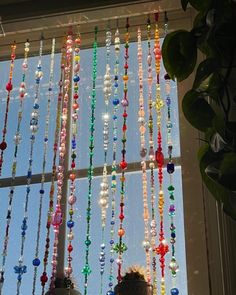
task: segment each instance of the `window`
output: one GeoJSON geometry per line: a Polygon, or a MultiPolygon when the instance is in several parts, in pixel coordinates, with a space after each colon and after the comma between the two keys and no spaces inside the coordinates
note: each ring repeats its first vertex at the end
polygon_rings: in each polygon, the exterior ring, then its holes
{"type": "MultiPolygon", "coordinates": [[[[131,264],[145,264],[145,255],[141,245],[143,240],[143,222],[142,215],[143,207],[140,169],[138,164],[140,160],[139,151],[140,142],[137,122],[138,104],[137,65],[137,48],[136,43],[131,43],[130,50],[129,73],[130,77],[128,94],[130,103],[128,110],[127,159],[128,163],[136,163],[137,171],[127,173],[125,220],[124,224],[126,231],[126,243],[129,249],[124,256],[125,263],[124,268],[131,264]]],[[[187,282],[185,254],[184,224],[183,219],[182,181],[180,161],[179,124],[176,84],[172,82],[172,93],[173,107],[172,118],[174,125],[172,134],[174,145],[174,156],[178,164],[174,177],[176,189],[176,203],[177,212],[176,216],[177,232],[176,256],[180,265],[181,270],[178,276],[178,285],[184,295],[187,295],[187,282]]],[[[79,169],[86,169],[88,165],[89,124],[91,84],[92,62],[91,63],[92,49],[85,49],[81,51],[80,114],[78,134],[78,163],[79,169]]],[[[15,291],[16,274],[14,274],[13,268],[18,262],[20,247],[19,243],[21,222],[22,221],[26,179],[23,177],[19,179],[22,185],[17,187],[14,196],[13,216],[11,227],[4,288],[4,295],[12,295],[15,291]]],[[[83,277],[81,270],[84,264],[85,212],[87,201],[87,178],[82,178],[77,181],[77,194],[78,198],[75,230],[76,234],[73,244],[75,249],[73,266],[75,279],[82,291],[83,287],[83,277]]],[[[92,243],[90,257],[91,266],[93,271],[89,280],[89,295],[96,295],[100,278],[99,271],[99,257],[101,237],[100,217],[100,209],[98,202],[102,168],[93,182],[93,196],[91,237],[92,243]]],[[[32,287],[34,248],[36,236],[39,188],[39,183],[32,185],[29,204],[29,227],[27,231],[25,251],[25,263],[29,269],[23,276],[21,294],[30,294],[32,287]]],[[[21,129],[22,141],[19,149],[18,160],[17,177],[25,176],[27,171],[29,148],[29,121],[34,95],[34,73],[38,61],[38,57],[32,57],[29,63],[29,72],[27,78],[28,95],[25,101],[23,120],[21,129]]],[[[97,106],[96,111],[94,166],[100,168],[103,164],[103,142],[102,132],[103,126],[102,115],[104,103],[103,94],[103,78],[105,71],[105,48],[101,46],[98,50],[97,106]]],[[[13,147],[11,143],[16,129],[16,115],[18,108],[17,96],[18,92],[18,86],[21,80],[21,66],[22,60],[16,60],[13,83],[14,87],[10,109],[7,139],[8,147],[5,153],[5,159],[0,187],[10,182],[6,179],[11,176],[11,165],[13,154],[13,147]]],[[[40,175],[42,167],[43,139],[46,110],[46,100],[49,76],[50,56],[46,55],[42,61],[42,66],[44,77],[41,84],[39,133],[38,131],[34,152],[33,174],[39,174],[38,180],[40,183],[40,175]]],[[[55,70],[54,98],[52,104],[48,153],[48,159],[46,172],[50,174],[52,163],[52,153],[57,95],[57,82],[59,78],[59,71],[55,70]]],[[[45,188],[44,208],[43,212],[40,251],[42,257],[44,252],[46,215],[47,211],[50,183],[46,183],[45,188]]],[[[5,217],[8,200],[9,187],[0,188],[2,204],[0,208],[0,230],[4,233],[5,225],[5,217]]],[[[0,71],[3,76],[1,88],[5,89],[8,74],[9,62],[1,62],[0,71]]],[[[169,218],[167,212],[165,218],[165,236],[169,239],[169,218]]],[[[5,90],[0,92],[1,112],[5,109],[5,90]]],[[[123,47],[120,56],[120,74],[123,75],[123,47]]],[[[60,53],[55,56],[55,69],[59,69],[60,53]]],[[[163,133],[163,148],[166,157],[167,148],[165,134],[163,133]]],[[[41,265],[38,270],[37,293],[40,289],[39,277],[42,271],[41,265]]],[[[144,79],[147,73],[146,64],[145,53],[143,57],[144,79]]],[[[121,147],[119,139],[117,157],[119,161],[121,147]]],[[[120,97],[122,97],[123,84],[120,78],[120,97]]],[[[108,276],[106,271],[104,278],[104,286],[106,286],[108,276]]],[[[121,132],[121,120],[118,119],[118,132],[121,132]]],[[[107,242],[109,240],[109,226],[106,227],[107,242]]],[[[106,262],[108,267],[109,251],[106,250],[106,262]]],[[[168,195],[166,191],[166,213],[168,209],[168,195]]],[[[108,161],[111,165],[111,150],[110,149],[108,161]]],[[[110,206],[107,212],[108,222],[110,217],[110,206]]],[[[146,42],[143,42],[143,51],[146,52],[146,42]]],[[[164,113],[162,122],[164,127],[166,118],[164,113]]],[[[166,277],[169,278],[168,266],[166,272],[166,277]]],[[[0,241],[2,246],[3,235],[1,234],[0,241]]],[[[111,55],[111,68],[114,59],[111,55]]],[[[168,278],[165,285],[169,286],[168,278]]],[[[144,88],[144,95],[148,89],[144,88]]],[[[153,97],[155,88],[153,84],[153,97]]],[[[111,130],[110,128],[110,143],[111,141],[111,130]]],[[[119,200],[119,192],[116,199],[119,200]]],[[[167,260],[171,259],[169,254],[167,260]]],[[[154,123],[156,117],[154,113],[154,123]]]]}

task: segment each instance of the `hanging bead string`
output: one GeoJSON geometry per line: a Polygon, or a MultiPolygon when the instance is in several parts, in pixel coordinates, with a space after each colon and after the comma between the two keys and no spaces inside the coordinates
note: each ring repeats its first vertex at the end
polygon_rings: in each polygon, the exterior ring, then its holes
{"type": "Polygon", "coordinates": [[[103,115],[104,126],[103,127],[103,139],[104,157],[103,176],[102,181],[100,185],[101,187],[99,204],[101,208],[101,215],[102,237],[102,241],[100,247],[101,247],[99,260],[100,264],[100,272],[101,278],[100,291],[100,295],[104,294],[103,293],[103,277],[105,265],[105,237],[104,239],[106,220],[106,212],[108,207],[109,197],[109,189],[107,171],[107,155],[109,139],[109,115],[108,108],[109,102],[112,92],[112,81],[110,71],[110,64],[109,66],[110,59],[111,33],[109,26],[106,32],[106,71],[104,77],[104,88],[103,90],[104,94],[105,112],[103,115]]]}
{"type": "Polygon", "coordinates": [[[33,110],[31,114],[30,127],[31,134],[30,139],[30,147],[29,162],[27,176],[26,194],[25,198],[24,211],[24,216],[22,221],[21,230],[21,243],[20,256],[18,261],[18,265],[14,266],[14,270],[17,275],[17,289],[16,294],[19,295],[20,293],[20,288],[22,280],[22,275],[27,272],[27,266],[23,264],[24,262],[24,249],[26,237],[26,233],[28,225],[27,226],[28,216],[28,205],[29,197],[31,189],[32,171],[33,157],[34,146],[37,130],[38,132],[39,108],[40,84],[40,82],[43,76],[42,67],[42,62],[41,64],[42,59],[43,39],[41,39],[40,42],[39,57],[37,69],[35,73],[35,92],[33,110]]]}
{"type": "Polygon", "coordinates": [[[152,88],[153,79],[152,72],[152,64],[151,41],[151,25],[150,18],[148,18],[147,23],[147,31],[148,53],[147,59],[148,69],[148,113],[149,143],[149,154],[148,152],[149,157],[150,179],[151,206],[151,228],[150,232],[151,236],[152,260],[152,277],[153,295],[157,295],[157,277],[156,262],[156,258],[154,252],[156,243],[157,229],[155,209],[155,203],[156,199],[155,194],[155,180],[154,176],[155,162],[154,164],[155,156],[154,148],[153,131],[153,111],[152,88]]]}
{"type": "Polygon", "coordinates": [[[81,41],[79,35],[74,41],[74,73],[73,80],[74,86],[73,84],[74,91],[73,95],[72,116],[72,129],[71,152],[71,172],[69,177],[70,179],[70,194],[68,199],[69,209],[69,219],[67,222],[68,232],[67,236],[68,244],[67,249],[68,253],[67,260],[67,265],[65,269],[66,279],[66,285],[68,290],[72,289],[73,285],[71,277],[73,271],[72,266],[72,258],[71,254],[73,250],[72,242],[74,234],[73,232],[74,222],[73,218],[74,210],[74,206],[76,202],[75,190],[76,168],[76,159],[77,155],[76,150],[77,146],[76,142],[77,138],[77,131],[78,117],[79,105],[78,101],[79,95],[79,84],[80,78],[79,74],[80,68],[80,43],[81,41]]]}
{"type": "Polygon", "coordinates": [[[37,235],[36,242],[35,255],[32,263],[34,267],[33,284],[32,291],[32,295],[36,294],[35,293],[36,285],[36,281],[37,277],[38,267],[41,263],[39,257],[39,247],[41,228],[42,211],[43,201],[45,190],[44,191],[45,177],[45,172],[47,159],[48,145],[49,121],[50,122],[51,103],[53,92],[53,87],[54,66],[55,44],[55,39],[52,39],[51,57],[50,68],[49,84],[48,91],[47,112],[45,120],[44,144],[43,157],[42,173],[41,178],[41,186],[39,192],[40,196],[39,203],[38,220],[37,229],[37,235]]]}
{"type": "Polygon", "coordinates": [[[54,135],[53,156],[52,172],[49,199],[49,207],[47,216],[46,229],[46,240],[44,256],[43,263],[43,272],[40,278],[42,287],[42,293],[40,294],[44,295],[45,291],[45,286],[48,280],[47,271],[46,273],[48,262],[49,251],[50,245],[50,229],[52,221],[52,217],[54,204],[54,197],[55,185],[57,165],[56,165],[58,146],[59,138],[61,123],[62,101],[63,97],[63,90],[64,72],[65,68],[64,64],[65,60],[65,49],[64,47],[62,48],[61,65],[60,80],[58,84],[59,86],[59,93],[58,95],[57,106],[56,123],[54,135]]]}
{"type": "Polygon", "coordinates": [[[91,269],[89,263],[89,251],[91,243],[90,234],[91,207],[92,188],[93,170],[93,159],[94,151],[93,153],[94,147],[94,136],[95,126],[94,128],[95,120],[96,97],[96,89],[97,67],[97,37],[98,29],[99,28],[95,27],[94,37],[93,50],[93,80],[91,106],[90,129],[90,133],[89,158],[88,181],[88,194],[87,196],[88,200],[86,212],[87,213],[86,222],[87,220],[86,233],[86,237],[85,244],[86,248],[85,253],[85,265],[83,268],[82,272],[84,275],[84,295],[87,295],[88,289],[88,277],[91,273],[91,269]]]}
{"type": "Polygon", "coordinates": [[[164,103],[161,98],[160,89],[160,65],[161,57],[160,40],[158,22],[158,12],[155,15],[156,26],[155,24],[155,34],[154,53],[155,59],[156,81],[156,97],[155,106],[157,114],[157,127],[158,135],[157,142],[156,159],[158,170],[159,194],[158,206],[159,212],[160,221],[159,236],[159,245],[155,248],[156,254],[160,256],[159,260],[160,264],[161,274],[161,287],[160,294],[162,295],[166,294],[165,281],[165,256],[168,252],[169,248],[164,236],[163,214],[164,208],[164,203],[163,180],[163,174],[164,156],[162,150],[162,133],[161,128],[162,110],[164,103]]]}
{"type": "MultiPolygon", "coordinates": [[[[167,171],[169,175],[169,184],[168,188],[170,203],[169,211],[170,221],[170,230],[171,234],[170,238],[171,248],[171,261],[169,265],[170,272],[172,277],[172,287],[170,291],[171,295],[178,295],[179,291],[176,287],[176,275],[179,270],[179,266],[175,257],[175,252],[176,234],[174,218],[175,218],[175,200],[174,191],[175,189],[173,185],[173,174],[175,170],[175,165],[174,165],[172,156],[173,150],[172,136],[171,135],[172,130],[171,109],[171,98],[170,94],[171,88],[169,75],[166,73],[164,77],[165,81],[166,104],[167,106],[167,137],[168,153],[169,157],[167,165],[167,171]]],[[[166,12],[165,14],[165,23],[164,27],[165,35],[166,36],[168,32],[168,20],[166,12]]]]}
{"type": "Polygon", "coordinates": [[[10,98],[11,92],[13,88],[12,80],[14,67],[14,62],[16,57],[15,52],[16,48],[16,44],[14,43],[15,44],[11,45],[11,61],[10,66],[9,79],[7,85],[6,83],[7,96],[6,103],[6,107],[4,121],[4,125],[2,131],[2,141],[0,144],[0,148],[1,152],[0,157],[0,177],[2,173],[3,160],[4,156],[4,151],[6,150],[7,146],[6,140],[7,128],[8,116],[9,110],[10,98]]]}
{"type": "MultiPolygon", "coordinates": [[[[62,216],[61,203],[62,193],[64,178],[64,161],[66,150],[67,125],[68,113],[68,107],[70,84],[71,72],[73,39],[71,31],[69,33],[66,42],[66,60],[64,80],[64,93],[61,123],[60,141],[59,154],[59,163],[57,177],[57,201],[55,211],[52,217],[52,223],[54,230],[54,238],[52,260],[52,271],[50,281],[50,293],[55,289],[55,283],[57,271],[57,261],[58,251],[59,235],[60,227],[62,223],[62,216]]],[[[73,235],[71,235],[71,240],[73,239],[73,235]]]]}
{"type": "Polygon", "coordinates": [[[123,77],[124,87],[124,96],[121,102],[123,109],[123,120],[122,133],[123,131],[122,140],[122,145],[123,145],[121,153],[122,153],[122,159],[120,163],[120,167],[122,171],[120,179],[121,183],[120,200],[120,213],[119,215],[120,223],[118,232],[119,240],[114,249],[118,254],[117,265],[118,263],[118,274],[117,279],[120,283],[122,279],[122,273],[121,275],[123,261],[122,260],[123,253],[127,250],[127,247],[123,241],[123,237],[125,233],[123,226],[123,222],[125,217],[124,214],[124,208],[125,186],[125,171],[127,168],[127,164],[125,156],[126,156],[126,136],[127,126],[126,124],[128,115],[127,112],[127,108],[129,104],[128,98],[127,93],[128,95],[128,81],[129,77],[128,74],[129,42],[130,37],[129,30],[129,19],[127,18],[126,26],[125,43],[125,56],[124,73],[123,77]]]}
{"type": "Polygon", "coordinates": [[[118,96],[118,90],[119,68],[119,64],[120,42],[119,31],[117,27],[115,34],[115,54],[114,79],[114,87],[113,110],[113,155],[112,170],[111,190],[112,194],[111,203],[111,211],[110,234],[110,262],[109,279],[109,283],[108,285],[109,289],[106,295],[114,295],[113,286],[114,288],[114,251],[113,246],[114,248],[115,218],[115,206],[116,202],[115,200],[117,189],[117,164],[116,160],[117,144],[117,113],[120,102],[118,96]]]}
{"type": "Polygon", "coordinates": [[[140,137],[140,151],[141,161],[142,177],[143,199],[143,207],[144,229],[144,236],[143,247],[145,252],[146,258],[146,273],[148,284],[151,280],[150,275],[150,251],[151,247],[149,239],[149,215],[147,195],[147,181],[146,164],[146,160],[147,150],[145,146],[146,142],[145,141],[145,134],[146,130],[145,123],[146,125],[145,118],[144,102],[143,91],[143,72],[142,59],[143,55],[142,48],[142,37],[140,28],[139,26],[137,35],[138,39],[138,66],[139,88],[139,108],[138,117],[140,137]]]}
{"type": "Polygon", "coordinates": [[[29,47],[30,45],[28,41],[25,43],[24,54],[24,59],[22,65],[22,80],[20,84],[19,91],[19,98],[20,102],[18,112],[17,127],[16,132],[14,138],[14,145],[15,143],[14,151],[14,155],[12,164],[11,177],[11,184],[9,193],[8,198],[8,206],[6,220],[6,226],[3,247],[2,256],[2,260],[0,274],[1,274],[0,281],[0,294],[2,293],[2,289],[4,282],[4,278],[5,268],[7,253],[9,237],[9,233],[11,220],[12,216],[12,204],[15,190],[15,186],[14,186],[16,174],[17,166],[17,161],[19,146],[21,142],[21,136],[20,131],[23,113],[24,99],[26,95],[26,82],[25,84],[26,77],[26,73],[28,69],[28,59],[29,47]]]}

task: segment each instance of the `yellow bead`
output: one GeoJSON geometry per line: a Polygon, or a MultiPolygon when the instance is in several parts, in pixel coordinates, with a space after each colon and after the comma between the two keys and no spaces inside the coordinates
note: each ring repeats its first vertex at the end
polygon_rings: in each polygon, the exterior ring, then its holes
{"type": "Polygon", "coordinates": [[[74,61],[76,62],[79,62],[80,61],[80,57],[81,56],[77,55],[74,57],[74,61]]]}

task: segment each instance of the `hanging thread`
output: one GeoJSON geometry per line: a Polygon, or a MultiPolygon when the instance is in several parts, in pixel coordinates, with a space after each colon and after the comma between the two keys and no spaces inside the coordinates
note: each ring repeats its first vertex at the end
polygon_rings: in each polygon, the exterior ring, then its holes
{"type": "Polygon", "coordinates": [[[103,277],[105,265],[105,254],[106,256],[105,250],[106,246],[104,237],[105,231],[107,210],[109,202],[109,188],[107,172],[107,155],[109,140],[109,115],[108,108],[109,102],[112,92],[112,82],[110,70],[110,64],[109,66],[110,58],[111,32],[108,26],[106,33],[106,71],[104,77],[104,86],[103,90],[104,94],[105,112],[103,115],[103,119],[104,123],[103,128],[103,139],[104,159],[103,174],[102,181],[100,185],[101,187],[99,204],[101,208],[101,218],[102,236],[101,241],[100,249],[101,247],[99,260],[100,264],[100,272],[101,278],[100,291],[100,295],[104,294],[103,293],[103,277]]]}
{"type": "Polygon", "coordinates": [[[161,274],[161,286],[160,295],[166,295],[165,278],[165,256],[168,252],[169,248],[164,236],[164,203],[163,180],[163,176],[164,156],[162,150],[162,132],[161,125],[162,115],[162,111],[164,104],[164,102],[161,97],[160,88],[160,63],[161,59],[160,38],[159,33],[158,20],[159,14],[156,12],[155,17],[156,26],[155,24],[154,53],[155,59],[156,81],[156,96],[155,107],[157,114],[157,133],[158,131],[157,140],[157,149],[155,155],[156,163],[157,161],[158,173],[159,191],[158,206],[160,222],[159,233],[159,244],[155,250],[156,254],[160,256],[159,260],[160,264],[161,274]]]}
{"type": "Polygon", "coordinates": [[[10,101],[11,92],[13,88],[12,80],[14,67],[14,62],[16,57],[15,52],[16,48],[16,44],[15,43],[11,45],[11,61],[10,66],[9,79],[7,85],[6,83],[7,96],[6,103],[6,107],[4,119],[4,125],[2,131],[2,141],[0,144],[0,151],[1,149],[0,158],[0,177],[2,173],[2,169],[4,158],[4,151],[6,150],[7,146],[6,139],[7,129],[8,115],[9,111],[10,101]]]}
{"type": "Polygon", "coordinates": [[[39,59],[37,69],[35,73],[35,92],[33,110],[31,114],[30,127],[31,134],[30,139],[30,150],[27,177],[26,194],[25,198],[24,211],[24,217],[22,221],[21,230],[21,241],[20,256],[18,261],[18,265],[14,266],[14,270],[17,275],[17,289],[16,294],[19,295],[20,293],[20,288],[23,274],[27,272],[27,267],[24,263],[24,251],[26,236],[26,232],[28,227],[27,223],[28,219],[28,207],[29,197],[31,189],[32,172],[33,158],[34,146],[37,132],[39,127],[38,122],[39,124],[39,113],[40,105],[39,107],[40,89],[40,82],[43,76],[42,67],[42,58],[43,42],[43,38],[41,38],[40,43],[39,55],[39,59]]]}
{"type": "Polygon", "coordinates": [[[15,180],[17,168],[18,158],[18,152],[20,143],[22,138],[20,133],[21,129],[21,125],[23,114],[23,109],[24,101],[26,94],[26,75],[28,68],[28,57],[30,44],[28,41],[25,43],[24,54],[24,59],[22,65],[22,80],[20,84],[19,91],[19,98],[20,102],[18,112],[17,127],[16,132],[14,136],[14,153],[11,172],[11,184],[9,193],[8,198],[8,206],[6,220],[6,224],[4,240],[3,244],[2,259],[0,274],[1,275],[0,280],[0,294],[2,294],[2,290],[4,282],[5,267],[7,255],[9,236],[10,227],[12,216],[12,207],[15,190],[15,180]]]}
{"type": "Polygon", "coordinates": [[[111,210],[110,233],[110,262],[109,277],[109,281],[108,285],[109,289],[106,295],[114,295],[114,251],[113,246],[114,248],[115,220],[115,209],[116,203],[117,181],[117,162],[116,158],[117,148],[117,141],[118,137],[117,132],[117,113],[119,106],[120,102],[118,96],[119,64],[120,42],[119,32],[118,27],[115,33],[115,40],[114,44],[115,50],[115,55],[114,78],[114,87],[113,110],[113,160],[112,164],[111,183],[111,191],[112,195],[111,200],[111,210]]]}
{"type": "Polygon", "coordinates": [[[45,120],[46,124],[45,125],[44,139],[43,160],[41,179],[41,186],[39,192],[40,196],[39,201],[38,222],[37,227],[37,235],[36,242],[35,255],[32,263],[34,267],[33,284],[32,291],[32,295],[34,295],[36,290],[36,283],[38,268],[41,262],[39,258],[39,247],[41,230],[42,208],[43,204],[43,200],[45,192],[44,186],[45,184],[45,172],[47,160],[48,148],[48,143],[49,137],[48,139],[49,127],[50,120],[51,106],[51,102],[53,94],[53,87],[54,67],[55,45],[55,39],[52,39],[51,56],[50,69],[49,80],[48,95],[47,108],[47,112],[45,120]]]}
{"type": "Polygon", "coordinates": [[[149,219],[148,200],[147,183],[146,160],[147,150],[145,146],[146,145],[145,138],[146,128],[144,104],[143,89],[143,72],[142,59],[143,55],[142,48],[142,37],[140,28],[139,26],[137,35],[138,39],[138,66],[139,88],[139,105],[138,118],[140,137],[140,155],[141,159],[142,181],[143,203],[143,208],[144,230],[144,236],[143,247],[145,252],[146,258],[146,271],[147,281],[149,284],[151,280],[150,273],[150,253],[151,247],[149,239],[149,219]]]}
{"type": "Polygon", "coordinates": [[[85,264],[82,271],[84,275],[84,295],[87,295],[88,289],[88,277],[91,273],[91,269],[89,263],[89,251],[91,243],[90,231],[91,211],[92,186],[93,172],[93,166],[94,144],[95,119],[96,97],[96,89],[97,67],[97,37],[98,29],[99,28],[95,27],[94,37],[93,50],[93,80],[91,104],[90,130],[90,137],[89,154],[89,158],[88,181],[88,193],[87,198],[88,200],[86,212],[87,216],[86,217],[87,224],[86,229],[86,237],[85,244],[86,248],[85,253],[85,264]]]}
{"type": "Polygon", "coordinates": [[[125,231],[123,226],[123,222],[125,217],[124,213],[125,183],[125,171],[128,165],[126,161],[126,145],[127,119],[128,115],[127,112],[127,108],[129,104],[128,97],[128,82],[129,78],[128,73],[129,64],[128,66],[129,52],[129,41],[130,37],[129,30],[129,20],[128,17],[126,23],[125,46],[125,56],[124,73],[123,77],[124,87],[124,96],[121,102],[123,108],[123,112],[122,141],[122,159],[119,165],[121,169],[121,175],[120,179],[121,183],[120,198],[120,212],[119,217],[120,223],[118,232],[119,242],[115,245],[114,249],[118,254],[117,262],[118,268],[118,274],[117,279],[120,283],[122,279],[122,265],[123,261],[122,259],[123,253],[127,250],[127,246],[123,241],[123,236],[125,235],[125,231]]]}
{"type": "Polygon", "coordinates": [[[56,164],[58,148],[59,138],[61,123],[62,104],[63,96],[64,77],[65,71],[65,49],[63,46],[62,48],[61,63],[60,80],[58,84],[59,88],[59,92],[57,101],[56,124],[54,133],[53,156],[52,172],[50,189],[49,198],[49,204],[47,216],[46,229],[46,239],[43,263],[43,272],[40,278],[42,289],[41,294],[44,295],[45,291],[45,286],[48,280],[47,269],[49,252],[50,244],[50,230],[52,222],[52,218],[54,205],[54,196],[56,176],[57,166],[56,164]]]}

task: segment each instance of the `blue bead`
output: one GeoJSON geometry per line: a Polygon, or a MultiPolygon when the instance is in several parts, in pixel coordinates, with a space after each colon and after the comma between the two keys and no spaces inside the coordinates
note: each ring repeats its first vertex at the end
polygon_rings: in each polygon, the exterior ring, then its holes
{"type": "Polygon", "coordinates": [[[172,288],[171,291],[171,295],[178,295],[179,294],[179,290],[176,288],[172,288]]]}
{"type": "Polygon", "coordinates": [[[110,263],[113,263],[114,262],[114,258],[110,258],[110,263]]]}
{"type": "Polygon", "coordinates": [[[171,105],[171,101],[170,97],[167,97],[166,102],[168,107],[169,106],[171,105]]]}
{"type": "Polygon", "coordinates": [[[27,176],[27,178],[31,178],[32,174],[32,172],[30,171],[28,171],[27,176]]]}
{"type": "Polygon", "coordinates": [[[52,88],[50,87],[49,86],[48,91],[52,91],[52,88]]]}
{"type": "Polygon", "coordinates": [[[70,228],[72,228],[74,225],[74,221],[70,220],[67,222],[67,227],[70,228]]]}
{"type": "Polygon", "coordinates": [[[45,191],[42,189],[38,192],[40,192],[40,194],[44,194],[45,191]]]}
{"type": "Polygon", "coordinates": [[[35,266],[39,266],[40,264],[40,260],[37,258],[36,258],[32,261],[34,267],[35,266]]]}
{"type": "Polygon", "coordinates": [[[167,166],[167,171],[170,175],[171,174],[175,171],[174,164],[175,163],[168,163],[167,166]]]}
{"type": "Polygon", "coordinates": [[[115,223],[115,221],[111,221],[111,225],[114,225],[115,223]]]}
{"type": "Polygon", "coordinates": [[[30,187],[27,187],[26,192],[29,193],[30,191],[30,187]]]}
{"type": "Polygon", "coordinates": [[[115,293],[111,290],[110,290],[105,294],[108,295],[115,295],[115,293]]]}
{"type": "Polygon", "coordinates": [[[119,100],[120,99],[117,98],[113,99],[113,105],[115,105],[115,106],[119,104],[119,100]]]}
{"type": "Polygon", "coordinates": [[[110,243],[111,245],[114,244],[114,240],[110,240],[110,243]]]}
{"type": "Polygon", "coordinates": [[[80,77],[76,75],[75,77],[74,75],[73,81],[75,82],[79,82],[80,81],[80,77]]]}
{"type": "Polygon", "coordinates": [[[173,238],[177,237],[176,236],[176,235],[173,231],[171,234],[172,239],[173,238]]]}
{"type": "Polygon", "coordinates": [[[113,140],[116,141],[117,141],[117,137],[113,137],[113,140]]]}
{"type": "Polygon", "coordinates": [[[113,120],[116,120],[117,118],[117,116],[115,115],[113,115],[113,120]]]}
{"type": "Polygon", "coordinates": [[[48,138],[44,138],[44,142],[48,142],[48,138]]]}
{"type": "Polygon", "coordinates": [[[33,108],[35,109],[39,109],[39,104],[35,103],[37,104],[34,104],[33,108]]]}
{"type": "Polygon", "coordinates": [[[24,231],[22,231],[21,235],[24,236],[25,236],[26,232],[24,231]]]}

